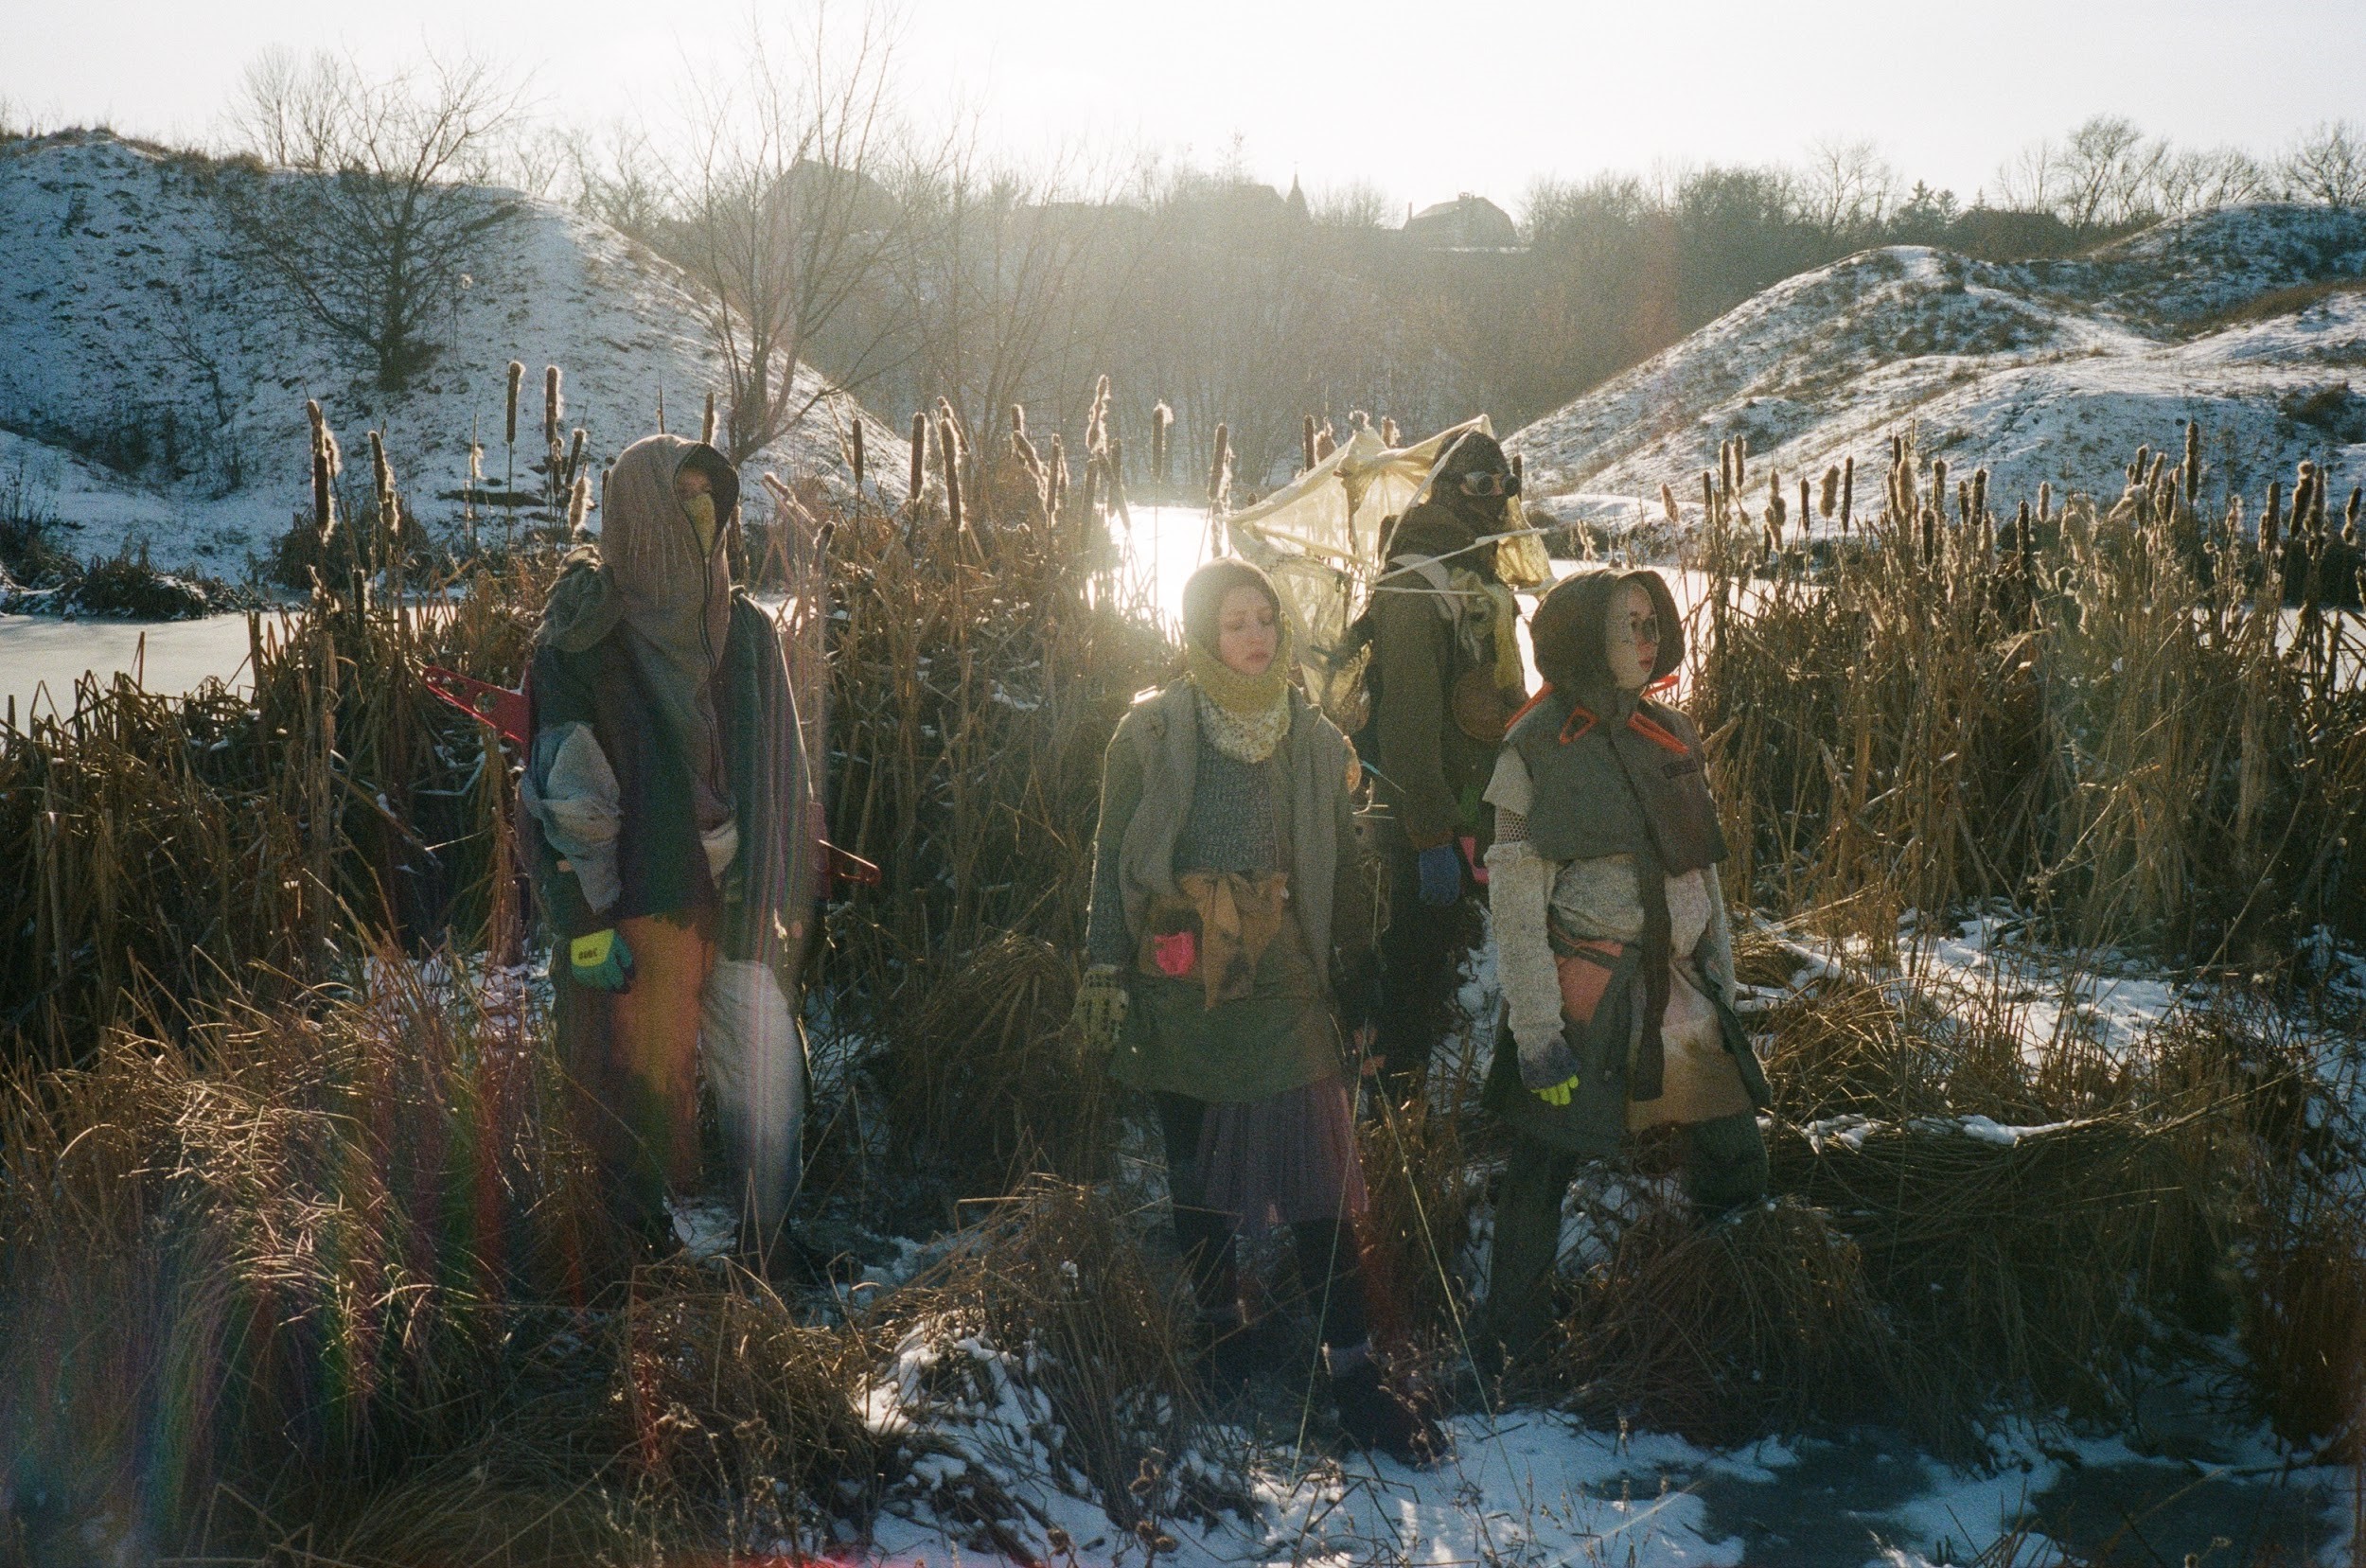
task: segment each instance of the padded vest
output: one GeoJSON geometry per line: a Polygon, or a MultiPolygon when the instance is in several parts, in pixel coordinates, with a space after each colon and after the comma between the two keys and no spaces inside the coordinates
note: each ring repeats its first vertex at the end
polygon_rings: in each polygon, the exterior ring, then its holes
{"type": "Polygon", "coordinates": [[[1576,704],[1569,694],[1547,692],[1510,731],[1506,743],[1515,749],[1528,770],[1533,795],[1527,831],[1539,855],[1559,862],[1631,854],[1658,863],[1672,876],[1723,860],[1728,853],[1709,794],[1698,736],[1684,716],[1653,704],[1612,699],[1587,704],[1595,722],[1578,721],[1568,741],[1561,736],[1576,704]],[[1637,712],[1686,745],[1681,754],[1627,728],[1624,713],[1637,712]],[[1647,819],[1646,795],[1654,808],[1647,819]]]}

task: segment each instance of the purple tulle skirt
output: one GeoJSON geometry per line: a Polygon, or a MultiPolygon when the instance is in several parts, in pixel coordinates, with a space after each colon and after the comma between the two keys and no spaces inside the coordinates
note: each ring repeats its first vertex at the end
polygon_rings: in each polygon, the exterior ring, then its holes
{"type": "Polygon", "coordinates": [[[1208,1104],[1197,1151],[1207,1207],[1234,1215],[1244,1236],[1260,1238],[1277,1226],[1313,1220],[1343,1220],[1364,1213],[1369,1203],[1355,1137],[1351,1096],[1345,1081],[1334,1076],[1261,1101],[1208,1104]]]}

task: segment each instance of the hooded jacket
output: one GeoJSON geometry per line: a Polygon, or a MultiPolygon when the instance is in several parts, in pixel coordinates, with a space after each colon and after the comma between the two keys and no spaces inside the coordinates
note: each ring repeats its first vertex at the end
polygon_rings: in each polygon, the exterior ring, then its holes
{"type": "Polygon", "coordinates": [[[737,478],[714,448],[666,434],[627,447],[608,478],[601,542],[574,549],[545,608],[529,678],[537,731],[521,794],[521,834],[548,918],[562,936],[578,935],[628,917],[719,907],[724,956],[784,962],[788,985],[810,931],[810,906],[820,890],[810,807],[821,798],[805,754],[799,702],[772,618],[731,585],[721,526],[707,548],[674,493],[677,473],[693,465],[708,474],[719,524],[737,502],[737,478]]]}

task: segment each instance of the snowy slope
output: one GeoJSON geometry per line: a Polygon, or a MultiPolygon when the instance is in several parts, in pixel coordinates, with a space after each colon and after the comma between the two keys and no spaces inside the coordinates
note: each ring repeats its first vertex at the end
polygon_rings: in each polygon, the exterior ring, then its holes
{"type": "MultiPolygon", "coordinates": [[[[606,227],[549,203],[532,203],[452,306],[438,333],[443,356],[412,391],[393,400],[376,391],[357,353],[271,304],[260,282],[235,263],[198,167],[99,133],[69,132],[0,150],[0,501],[16,485],[29,502],[78,526],[68,546],[84,556],[144,541],[160,564],[198,563],[234,576],[246,550],[262,550],[308,496],[306,397],[319,397],[351,455],[361,453],[365,430],[382,426],[404,490],[432,522],[459,509],[435,496],[463,486],[471,431],[486,447],[486,473],[501,481],[506,361],[526,363],[516,472],[525,487],[540,452],[542,367],[562,366],[564,428],[584,427],[596,462],[655,428],[662,391],[670,429],[696,431],[707,388],[724,383],[681,273],[606,227]]],[[[844,472],[827,404],[749,468],[796,476],[844,472]]],[[[906,465],[902,439],[875,421],[865,434],[880,473],[895,483],[906,465]]]]}
{"type": "Polygon", "coordinates": [[[2142,443],[2175,446],[2181,418],[2200,421],[2213,480],[2253,494],[2309,456],[2355,478],[2366,467],[2366,212],[2262,204],[2162,224],[2082,259],[1998,265],[1916,246],[1867,251],[1774,286],[1656,357],[1513,434],[1536,492],[1655,496],[1663,481],[1691,496],[1725,437],[1748,435],[1754,484],[1769,469],[1814,474],[1852,454],[1875,470],[1860,477],[1859,504],[1878,503],[1889,432],[1916,428],[1924,453],[1989,467],[1993,494],[2010,502],[2050,480],[2058,489],[2118,489],[2120,467],[2142,443]]]}

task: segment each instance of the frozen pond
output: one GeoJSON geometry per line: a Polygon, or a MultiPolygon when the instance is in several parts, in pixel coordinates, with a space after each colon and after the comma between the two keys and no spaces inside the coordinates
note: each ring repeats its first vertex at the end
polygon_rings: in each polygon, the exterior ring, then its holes
{"type": "Polygon", "coordinates": [[[0,615],[0,714],[11,707],[22,724],[36,711],[71,712],[76,683],[87,674],[110,682],[117,672],[132,673],[149,691],[182,694],[217,676],[236,686],[247,681],[249,632],[247,616],[239,612],[184,622],[134,623],[89,619],[64,620],[44,615],[0,615]]]}

